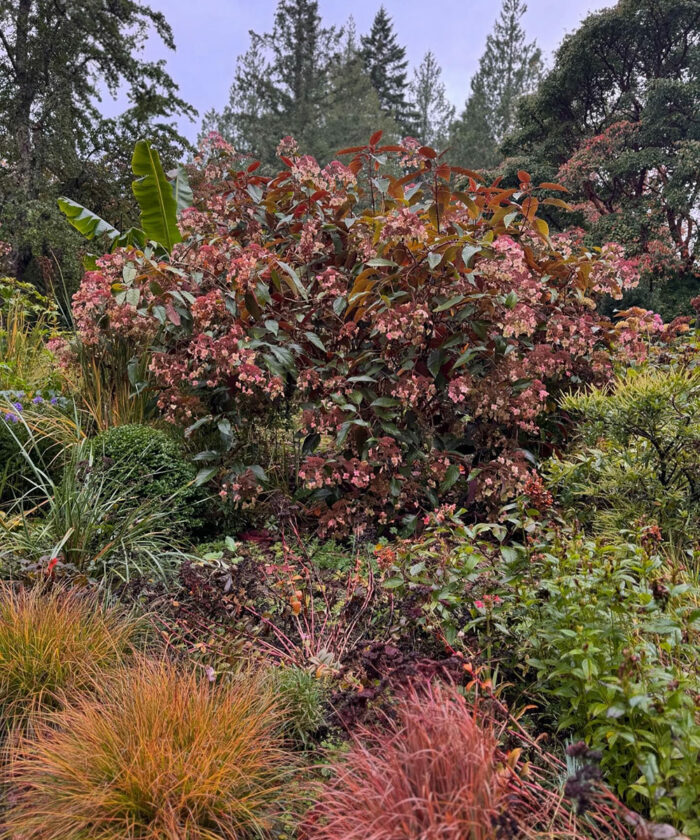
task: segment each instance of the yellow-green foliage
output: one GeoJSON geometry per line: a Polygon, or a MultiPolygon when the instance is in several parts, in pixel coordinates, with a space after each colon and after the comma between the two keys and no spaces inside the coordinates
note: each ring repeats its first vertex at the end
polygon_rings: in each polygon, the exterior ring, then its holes
{"type": "Polygon", "coordinates": [[[138,623],[118,610],[103,606],[96,597],[76,589],[71,590],[32,588],[16,588],[6,583],[0,583],[0,713],[8,729],[16,725],[22,726],[38,714],[61,707],[66,694],[90,688],[98,676],[126,660],[138,629],[138,623]]]}
{"type": "Polygon", "coordinates": [[[271,692],[258,677],[242,677],[230,683],[213,685],[201,675],[168,662],[139,659],[133,668],[117,672],[96,696],[83,696],[39,729],[34,737],[16,745],[6,779],[13,787],[11,802],[0,830],[0,837],[30,840],[129,840],[235,840],[267,834],[270,807],[281,804],[289,760],[280,748],[279,731],[280,717],[271,692]]]}
{"type": "Polygon", "coordinates": [[[609,391],[598,389],[564,398],[561,406],[580,421],[579,439],[566,457],[551,460],[546,469],[560,500],[574,508],[579,517],[590,522],[599,530],[616,532],[640,519],[657,524],[666,536],[686,541],[696,539],[700,532],[700,369],[672,368],[628,370],[609,391]]]}
{"type": "Polygon", "coordinates": [[[52,354],[46,349],[45,340],[56,325],[56,312],[54,307],[29,284],[19,282],[11,278],[0,278],[0,391],[14,389],[33,390],[50,386],[55,378],[55,367],[52,354]]]}

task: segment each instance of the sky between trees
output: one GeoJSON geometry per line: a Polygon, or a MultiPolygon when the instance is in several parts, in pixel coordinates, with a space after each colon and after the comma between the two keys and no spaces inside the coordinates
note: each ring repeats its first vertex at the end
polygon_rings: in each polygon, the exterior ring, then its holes
{"type": "MultiPolygon", "coordinates": [[[[261,32],[270,31],[277,0],[159,0],[152,0],[151,7],[163,12],[173,29],[177,50],[173,55],[155,38],[150,40],[146,53],[149,58],[166,58],[168,72],[179,85],[182,97],[202,114],[211,108],[221,109],[227,101],[237,56],[248,48],[250,29],[261,32]]],[[[460,112],[469,91],[469,82],[476,69],[487,37],[499,12],[500,3],[495,0],[381,0],[320,0],[319,9],[325,25],[342,26],[352,13],[359,33],[368,31],[379,6],[383,4],[392,18],[399,42],[406,47],[411,69],[419,64],[426,51],[433,50],[442,67],[442,76],[449,97],[460,112]]],[[[615,4],[612,0],[528,0],[528,11],[522,21],[529,40],[536,39],[546,61],[567,33],[573,31],[587,14],[615,4]]],[[[192,140],[196,139],[201,121],[191,123],[183,118],[179,121],[180,131],[192,140]]],[[[104,112],[118,114],[122,105],[105,100],[104,112]]]]}

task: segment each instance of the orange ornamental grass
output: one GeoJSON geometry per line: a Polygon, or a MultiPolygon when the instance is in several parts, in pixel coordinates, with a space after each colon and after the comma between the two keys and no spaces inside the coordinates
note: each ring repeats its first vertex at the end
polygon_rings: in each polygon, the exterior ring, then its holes
{"type": "Polygon", "coordinates": [[[290,761],[280,747],[280,712],[261,678],[249,675],[227,684],[213,685],[196,673],[169,662],[141,658],[132,667],[116,673],[95,696],[84,696],[37,729],[35,736],[15,745],[5,777],[12,791],[0,838],[30,840],[209,840],[235,840],[266,834],[271,810],[283,797],[290,761]]]}
{"type": "Polygon", "coordinates": [[[15,587],[6,583],[0,583],[0,711],[5,728],[24,727],[37,715],[61,707],[66,694],[91,688],[97,677],[123,663],[128,656],[139,633],[139,622],[119,609],[105,606],[95,595],[76,589],[15,587]]]}

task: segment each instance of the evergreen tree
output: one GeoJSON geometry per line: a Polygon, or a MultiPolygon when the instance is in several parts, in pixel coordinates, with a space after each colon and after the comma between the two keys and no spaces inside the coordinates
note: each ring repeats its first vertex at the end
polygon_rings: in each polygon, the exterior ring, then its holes
{"type": "Polygon", "coordinates": [[[528,43],[520,21],[528,8],[523,0],[503,0],[500,15],[491,34],[487,38],[485,50],[480,60],[478,70],[471,82],[471,92],[461,116],[455,125],[452,140],[456,159],[474,168],[491,168],[497,166],[502,159],[499,146],[515,126],[517,105],[522,96],[534,90],[543,73],[541,53],[535,42],[528,43]]]}
{"type": "Polygon", "coordinates": [[[393,118],[404,132],[410,132],[416,116],[407,99],[408,88],[407,77],[408,62],[405,48],[398,44],[391,19],[382,5],[376,15],[369,34],[361,37],[362,53],[366,70],[378,95],[380,104],[384,112],[393,118]]]}
{"type": "Polygon", "coordinates": [[[206,115],[202,130],[217,129],[241,152],[249,153],[269,167],[275,166],[275,150],[282,136],[293,135],[303,149],[313,152],[320,143],[317,134],[331,72],[337,65],[341,33],[333,28],[323,28],[316,0],[279,0],[272,31],[261,35],[251,31],[251,44],[249,50],[239,58],[228,104],[222,113],[211,112],[206,115]]]}
{"type": "Polygon", "coordinates": [[[329,73],[327,93],[324,98],[324,107],[317,136],[321,146],[314,144],[318,151],[319,159],[326,161],[334,157],[337,150],[344,147],[364,144],[376,130],[383,130],[385,141],[398,140],[400,132],[395,122],[382,110],[377,93],[365,68],[357,41],[355,23],[351,16],[344,28],[344,45],[336,63],[329,73]]]}
{"type": "Polygon", "coordinates": [[[446,145],[456,108],[447,99],[445,86],[441,79],[442,71],[433,52],[427,51],[419,67],[414,70],[414,78],[409,88],[412,106],[416,114],[414,134],[425,145],[442,147],[446,145]]]}
{"type": "MultiPolygon", "coordinates": [[[[174,49],[172,32],[162,14],[135,0],[106,3],[102,0],[0,0],[0,122],[5,129],[0,134],[0,158],[5,162],[0,171],[0,230],[13,249],[13,271],[24,279],[42,282],[37,259],[70,258],[75,243],[55,205],[55,197],[63,192],[101,212],[123,189],[134,141],[144,134],[151,136],[167,162],[180,155],[188,143],[173,126],[173,116],[196,113],[177,96],[177,86],[164,69],[164,62],[144,61],[139,55],[151,30],[170,48],[174,49]],[[98,108],[102,87],[114,96],[126,88],[130,106],[120,118],[105,119],[98,108]]],[[[76,274],[80,267],[76,264],[67,272],[76,274]]]]}

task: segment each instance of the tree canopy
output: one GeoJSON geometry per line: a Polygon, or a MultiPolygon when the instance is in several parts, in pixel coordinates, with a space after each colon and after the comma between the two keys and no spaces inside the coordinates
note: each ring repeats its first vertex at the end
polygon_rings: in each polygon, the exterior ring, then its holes
{"type": "Polygon", "coordinates": [[[0,156],[6,163],[0,171],[0,221],[4,236],[13,246],[13,267],[18,276],[33,276],[37,271],[36,259],[70,249],[52,229],[66,230],[61,223],[55,224],[55,196],[65,191],[100,210],[116,211],[135,139],[146,132],[157,144],[166,159],[177,158],[188,145],[175,126],[174,118],[182,114],[192,117],[197,113],[178,96],[178,89],[160,61],[146,61],[140,53],[151,32],[174,50],[173,34],[163,15],[145,4],[131,0],[106,3],[101,0],[0,0],[0,119],[6,128],[0,135],[0,156]],[[104,94],[125,95],[129,105],[118,118],[105,118],[99,107],[104,94]]]}
{"type": "Polygon", "coordinates": [[[631,256],[638,256],[645,280],[634,298],[674,311],[676,297],[688,299],[697,293],[700,227],[700,7],[695,0],[620,0],[615,7],[590,15],[576,32],[566,38],[556,55],[555,63],[535,94],[522,102],[518,128],[505,144],[505,151],[512,156],[511,169],[525,168],[547,181],[562,181],[568,188],[593,245],[612,240],[623,242],[631,256]]]}

